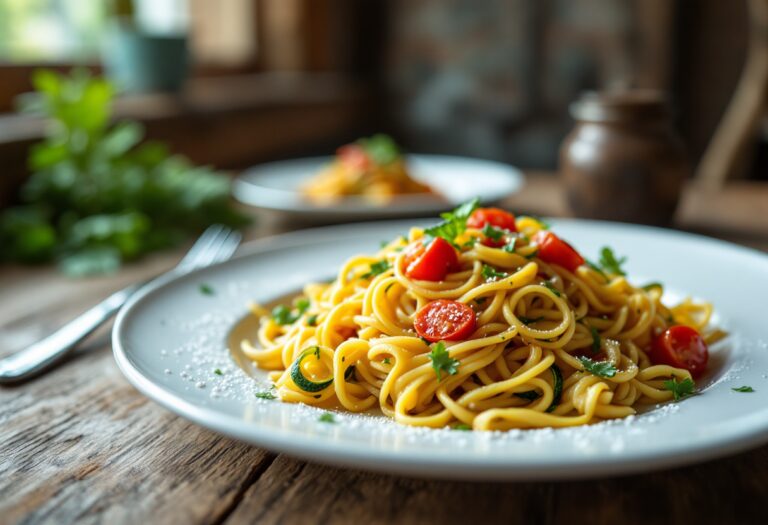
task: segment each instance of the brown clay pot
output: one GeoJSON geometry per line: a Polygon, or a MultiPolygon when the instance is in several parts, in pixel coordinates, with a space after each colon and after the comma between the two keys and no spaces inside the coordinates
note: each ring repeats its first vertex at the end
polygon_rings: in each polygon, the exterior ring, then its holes
{"type": "Polygon", "coordinates": [[[580,217],[662,225],[671,223],[684,181],[691,173],[682,142],[672,127],[669,107],[662,94],[654,91],[634,90],[621,92],[587,93],[571,106],[571,113],[577,123],[560,148],[560,172],[566,188],[568,201],[574,214],[580,217]]]}

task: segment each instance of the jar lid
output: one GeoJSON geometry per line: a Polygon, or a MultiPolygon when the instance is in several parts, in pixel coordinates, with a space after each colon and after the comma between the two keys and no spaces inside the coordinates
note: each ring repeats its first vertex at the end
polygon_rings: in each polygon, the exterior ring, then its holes
{"type": "Polygon", "coordinates": [[[570,105],[570,113],[574,119],[582,121],[602,122],[657,119],[670,117],[670,110],[668,100],[665,94],[660,91],[639,89],[623,90],[597,92],[586,92],[575,102],[570,105]]]}

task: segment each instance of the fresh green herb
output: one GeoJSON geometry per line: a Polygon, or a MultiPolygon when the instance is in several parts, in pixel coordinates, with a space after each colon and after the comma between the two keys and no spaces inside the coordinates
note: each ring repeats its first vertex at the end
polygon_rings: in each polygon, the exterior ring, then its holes
{"type": "Polygon", "coordinates": [[[508,253],[515,253],[516,243],[517,239],[516,237],[512,237],[502,248],[502,250],[508,253]]]}
{"type": "Polygon", "coordinates": [[[666,380],[663,384],[666,390],[672,391],[674,400],[678,400],[684,397],[692,395],[696,393],[696,389],[695,384],[692,379],[687,378],[682,381],[678,382],[674,379],[666,380]]]}
{"type": "Polygon", "coordinates": [[[471,431],[472,429],[473,428],[469,425],[464,423],[456,423],[452,428],[453,430],[462,431],[471,431]]]}
{"type": "Polygon", "coordinates": [[[501,239],[506,233],[506,231],[502,229],[494,227],[490,223],[486,223],[481,231],[484,236],[492,240],[497,241],[501,239]]]}
{"type": "Polygon", "coordinates": [[[371,278],[385,272],[390,268],[391,268],[391,264],[386,260],[384,259],[370,264],[370,270],[361,276],[365,279],[371,278]]]}
{"type": "Polygon", "coordinates": [[[534,401],[540,397],[540,394],[534,390],[530,390],[530,391],[521,392],[519,393],[515,393],[514,396],[530,401],[534,401]]]}
{"type": "Polygon", "coordinates": [[[621,267],[626,261],[626,257],[617,258],[611,248],[606,246],[601,249],[600,258],[598,264],[603,271],[610,274],[625,276],[626,274],[621,267]]]}
{"type": "Polygon", "coordinates": [[[736,392],[745,393],[752,393],[756,391],[750,386],[745,386],[747,385],[735,388],[730,389],[736,392]]]}
{"type": "Polygon", "coordinates": [[[641,287],[644,290],[648,291],[654,288],[659,288],[663,290],[663,284],[659,282],[653,282],[646,284],[641,287]]]}
{"type": "Polygon", "coordinates": [[[345,370],[344,377],[345,381],[353,381],[355,378],[355,367],[356,366],[352,365],[345,370]]]}
{"type": "Polygon", "coordinates": [[[224,375],[223,374],[222,370],[220,368],[216,368],[214,371],[214,374],[220,376],[224,375]]]}
{"type": "Polygon", "coordinates": [[[561,297],[561,292],[556,288],[554,286],[551,282],[547,281],[545,281],[541,283],[544,286],[548,289],[555,295],[558,297],[561,297]]]}
{"type": "Polygon", "coordinates": [[[447,351],[444,343],[441,341],[434,345],[428,357],[432,362],[432,366],[436,374],[439,382],[441,379],[441,372],[444,371],[451,375],[455,375],[458,371],[459,361],[450,357],[449,352],[447,351]]]}
{"type": "Polygon", "coordinates": [[[538,254],[538,250],[535,250],[535,251],[528,255],[524,256],[525,259],[531,260],[537,256],[538,254]]]}
{"type": "Polygon", "coordinates": [[[545,412],[553,412],[559,404],[561,400],[563,387],[563,378],[562,373],[559,367],[555,363],[549,368],[553,376],[553,399],[550,405],[545,412]]]}
{"type": "Polygon", "coordinates": [[[600,274],[607,280],[609,279],[608,277],[601,267],[595,263],[587,259],[585,262],[586,262],[587,266],[594,270],[600,274]]]}
{"type": "Polygon", "coordinates": [[[389,357],[385,357],[382,362],[387,365],[391,364],[391,359],[389,357]]]}
{"type": "Polygon", "coordinates": [[[578,359],[584,368],[584,370],[598,377],[607,378],[615,377],[617,371],[616,367],[608,361],[596,361],[584,356],[579,356],[578,359]]]}
{"type": "Polygon", "coordinates": [[[215,295],[215,290],[208,284],[203,283],[199,285],[199,290],[202,294],[210,296],[215,295]]]}
{"type": "Polygon", "coordinates": [[[272,400],[277,399],[277,396],[273,393],[269,391],[265,391],[261,392],[257,392],[255,393],[255,397],[266,400],[272,400]]]}
{"type": "Polygon", "coordinates": [[[592,337],[592,344],[591,349],[593,353],[598,353],[601,348],[601,338],[597,329],[591,325],[590,330],[592,337]]]}
{"type": "Polygon", "coordinates": [[[472,200],[463,204],[451,212],[442,213],[440,217],[444,220],[439,224],[433,227],[425,229],[424,232],[427,236],[433,237],[441,237],[451,243],[454,243],[455,238],[466,230],[466,221],[479,204],[479,197],[472,200]]]}
{"type": "Polygon", "coordinates": [[[517,316],[518,318],[523,324],[528,325],[538,322],[544,319],[545,318],[544,316],[540,316],[535,318],[531,318],[523,316],[517,316]]]}
{"type": "Polygon", "coordinates": [[[335,419],[333,414],[329,412],[325,412],[319,416],[318,419],[319,422],[327,423],[332,424],[336,423],[335,419]]]}
{"type": "Polygon", "coordinates": [[[297,320],[307,311],[310,306],[310,302],[305,298],[301,298],[296,301],[293,310],[284,305],[277,305],[271,312],[273,320],[280,325],[284,325],[293,323],[297,320]]]}
{"type": "Polygon", "coordinates": [[[490,280],[494,280],[507,277],[509,275],[505,272],[501,272],[496,270],[492,267],[486,264],[483,264],[482,271],[482,275],[486,281],[490,280]]]}
{"type": "Polygon", "coordinates": [[[376,134],[371,137],[358,139],[356,143],[363,148],[370,159],[378,165],[388,165],[398,160],[401,156],[398,146],[390,136],[383,134],[376,134]]]}
{"type": "Polygon", "coordinates": [[[461,245],[461,248],[470,248],[474,247],[477,242],[477,238],[473,237],[471,237],[461,245]]]}
{"type": "Polygon", "coordinates": [[[31,77],[37,93],[25,95],[23,109],[46,118],[45,139],[31,148],[28,161],[32,173],[20,191],[20,205],[0,212],[0,259],[28,263],[57,261],[61,270],[71,276],[115,272],[123,262],[136,259],[150,252],[177,245],[214,222],[240,227],[249,221],[231,206],[229,178],[210,169],[195,166],[182,157],[170,154],[165,145],[143,142],[144,130],[138,122],[128,121],[111,124],[111,112],[116,90],[107,81],[80,69],[67,76],[48,70],[38,70],[31,77]]]}
{"type": "Polygon", "coordinates": [[[308,326],[313,327],[317,326],[318,314],[313,314],[307,318],[307,322],[308,326]]]}

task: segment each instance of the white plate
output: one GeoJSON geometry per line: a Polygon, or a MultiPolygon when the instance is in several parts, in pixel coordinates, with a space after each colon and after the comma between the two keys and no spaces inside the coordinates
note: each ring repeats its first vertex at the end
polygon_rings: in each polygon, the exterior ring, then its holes
{"type": "Polygon", "coordinates": [[[523,185],[523,176],[521,172],[509,165],[486,160],[460,157],[435,155],[406,155],[410,175],[415,179],[429,185],[441,194],[442,198],[426,195],[398,196],[384,205],[376,205],[360,197],[348,197],[326,206],[316,205],[304,198],[298,190],[300,184],[317,174],[322,168],[331,162],[332,157],[320,157],[289,160],[262,164],[247,170],[236,179],[233,188],[233,195],[241,202],[261,208],[285,212],[301,217],[348,221],[353,219],[386,218],[421,215],[426,216],[450,209],[475,197],[479,197],[484,205],[495,202],[517,191],[523,185]]]}
{"type": "Polygon", "coordinates": [[[376,250],[380,240],[403,234],[412,223],[406,221],[351,225],[303,231],[257,242],[231,261],[178,278],[168,276],[133,298],[119,314],[113,333],[114,353],[124,375],[143,393],[170,410],[205,427],[269,449],[331,464],[433,477],[519,480],[572,478],[645,471],[722,456],[768,441],[768,354],[765,301],[768,296],[768,257],[755,251],[707,238],[647,227],[558,219],[552,227],[587,255],[595,255],[600,247],[609,243],[619,254],[628,255],[627,268],[633,282],[662,281],[677,298],[689,294],[715,302],[718,323],[732,335],[712,349],[712,370],[702,379],[702,394],[655,409],[633,418],[572,429],[551,429],[485,433],[409,428],[380,417],[336,413],[336,424],[318,422],[319,408],[257,399],[253,394],[267,386],[266,375],[258,370],[252,378],[234,363],[224,341],[233,324],[247,313],[247,301],[267,302],[298,291],[305,282],[332,277],[348,255],[376,250]],[[735,393],[730,388],[750,384],[756,393],[735,393]],[[201,282],[210,285],[217,294],[204,296],[199,289],[201,282]]]}

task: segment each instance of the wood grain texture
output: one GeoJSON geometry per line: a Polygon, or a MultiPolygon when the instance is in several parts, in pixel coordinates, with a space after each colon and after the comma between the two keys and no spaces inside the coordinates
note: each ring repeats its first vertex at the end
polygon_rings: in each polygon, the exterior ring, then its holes
{"type": "MultiPolygon", "coordinates": [[[[107,330],[101,330],[58,369],[30,383],[12,388],[0,388],[0,524],[138,523],[223,524],[422,524],[578,524],[623,523],[768,524],[768,447],[692,467],[622,478],[553,483],[468,483],[416,479],[328,467],[270,453],[215,434],[170,414],[138,393],[122,377],[112,359],[107,330]]],[[[180,254],[167,252],[128,267],[113,277],[68,281],[47,268],[2,268],[0,275],[0,354],[24,346],[79,312],[110,291],[171,266],[180,254]]],[[[532,177],[525,194],[514,198],[530,213],[558,214],[558,188],[553,178],[532,177]]],[[[273,216],[264,216],[248,237],[259,237],[293,227],[273,216]]],[[[766,224],[754,213],[750,242],[768,252],[768,234],[757,235],[766,224]]],[[[725,206],[716,207],[711,227],[734,220],[725,206]]],[[[690,206],[703,211],[707,204],[695,198],[690,206]]]]}

